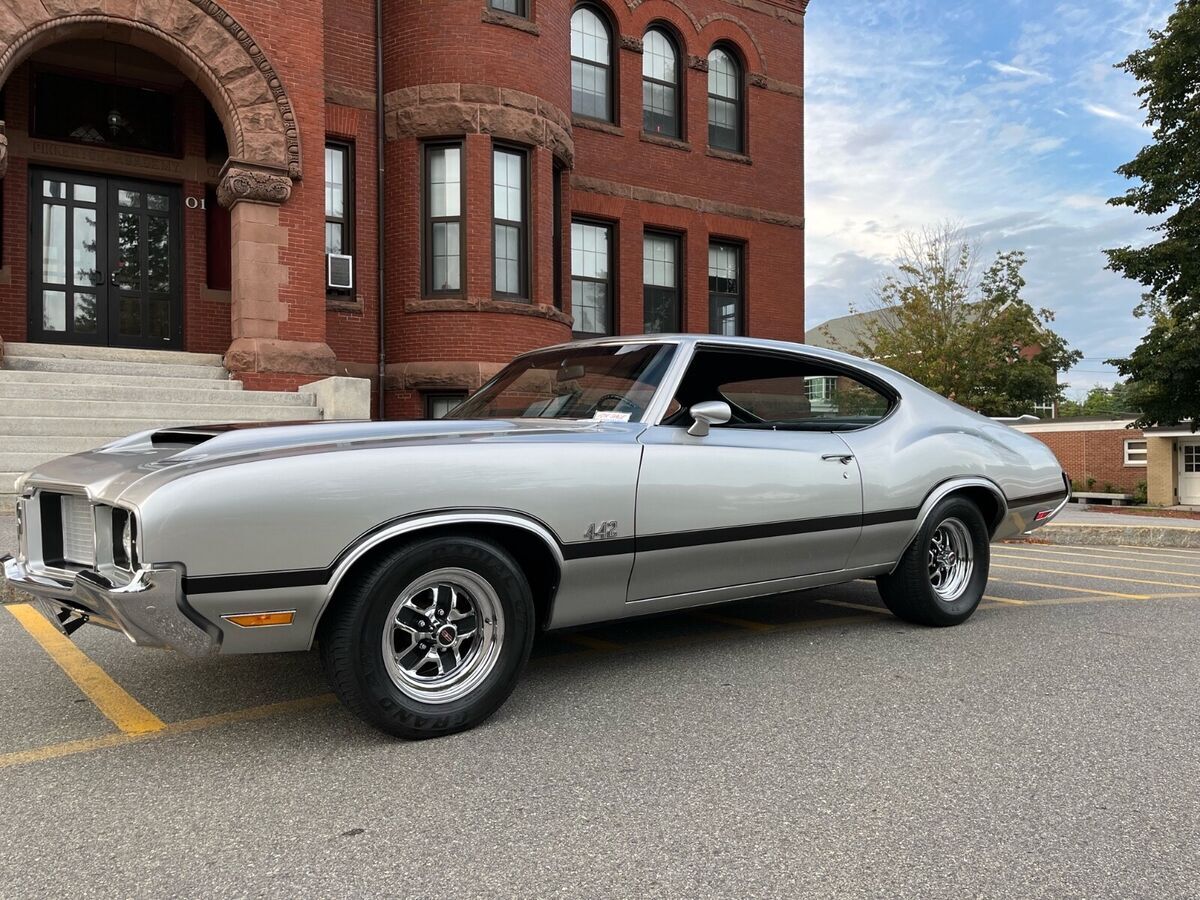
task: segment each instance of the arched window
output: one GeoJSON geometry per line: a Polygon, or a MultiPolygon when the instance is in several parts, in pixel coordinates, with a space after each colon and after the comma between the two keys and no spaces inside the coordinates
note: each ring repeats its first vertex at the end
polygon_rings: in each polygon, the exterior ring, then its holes
{"type": "Polygon", "coordinates": [[[677,138],[681,136],[679,105],[679,82],[680,76],[679,55],[674,42],[666,32],[658,28],[650,28],[644,36],[643,61],[643,97],[644,131],[677,138]]]}
{"type": "Polygon", "coordinates": [[[708,109],[709,143],[711,147],[739,153],[743,151],[743,130],[742,77],[741,67],[731,53],[717,46],[710,53],[708,59],[708,109]]]}
{"type": "Polygon", "coordinates": [[[605,121],[613,121],[612,84],[612,44],[607,24],[598,12],[587,6],[580,6],[573,13],[571,19],[572,113],[605,121]]]}

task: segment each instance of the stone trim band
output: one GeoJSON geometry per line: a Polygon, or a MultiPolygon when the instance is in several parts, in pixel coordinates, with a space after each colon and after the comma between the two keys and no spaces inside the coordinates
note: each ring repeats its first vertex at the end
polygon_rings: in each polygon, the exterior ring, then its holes
{"type": "Polygon", "coordinates": [[[572,189],[590,193],[610,196],[718,215],[793,228],[804,229],[805,221],[803,217],[747,206],[669,192],[580,175],[572,175],[571,180],[572,189]]]}

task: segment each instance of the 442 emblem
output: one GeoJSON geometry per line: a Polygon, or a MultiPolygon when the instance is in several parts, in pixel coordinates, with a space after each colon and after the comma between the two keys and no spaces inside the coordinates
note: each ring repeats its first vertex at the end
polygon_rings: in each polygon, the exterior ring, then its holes
{"type": "Polygon", "coordinates": [[[615,520],[608,520],[589,524],[584,536],[588,540],[602,540],[616,538],[618,530],[618,522],[615,520]]]}

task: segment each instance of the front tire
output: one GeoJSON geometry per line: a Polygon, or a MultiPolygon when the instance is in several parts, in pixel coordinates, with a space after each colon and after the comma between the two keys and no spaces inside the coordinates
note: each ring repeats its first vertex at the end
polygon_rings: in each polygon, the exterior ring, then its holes
{"type": "Polygon", "coordinates": [[[990,562],[990,535],[979,508],[965,498],[951,496],[938,504],[931,513],[893,572],[875,579],[881,596],[889,611],[905,621],[936,627],[958,625],[967,620],[979,605],[987,582],[990,562]]]}
{"type": "Polygon", "coordinates": [[[480,538],[458,537],[421,540],[388,552],[355,576],[338,593],[322,621],[318,637],[326,673],[338,698],[361,718],[390,735],[411,739],[441,736],[471,728],[485,720],[509,697],[528,658],[534,637],[534,606],[529,584],[517,563],[501,548],[480,538]]]}

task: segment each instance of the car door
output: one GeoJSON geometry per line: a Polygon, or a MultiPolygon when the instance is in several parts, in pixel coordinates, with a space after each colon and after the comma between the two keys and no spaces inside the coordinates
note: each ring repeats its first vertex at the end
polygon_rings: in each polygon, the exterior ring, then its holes
{"type": "Polygon", "coordinates": [[[637,492],[635,559],[628,598],[631,602],[743,586],[745,594],[755,593],[763,583],[843,569],[861,532],[862,496],[860,471],[847,444],[814,413],[814,386],[819,394],[829,374],[801,355],[702,345],[696,351],[663,423],[650,426],[640,438],[644,448],[637,492]],[[727,425],[714,425],[704,437],[689,434],[691,405],[713,399],[730,403],[733,419],[727,425]]]}

